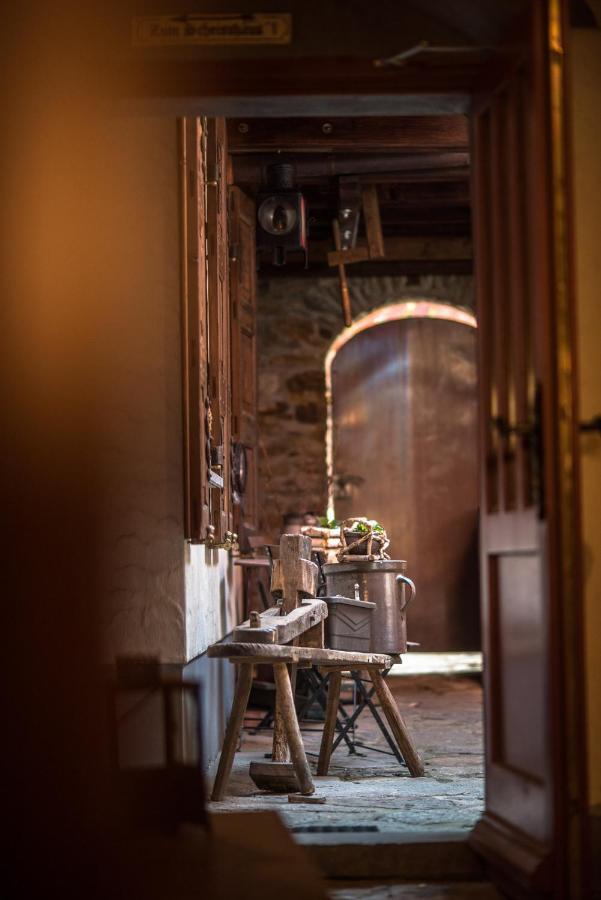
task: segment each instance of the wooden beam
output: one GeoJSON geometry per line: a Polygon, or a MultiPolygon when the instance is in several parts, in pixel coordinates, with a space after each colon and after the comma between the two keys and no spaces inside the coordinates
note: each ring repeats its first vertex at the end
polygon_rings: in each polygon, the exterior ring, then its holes
{"type": "MultiPolygon", "coordinates": [[[[353,280],[357,278],[411,276],[419,277],[427,275],[472,275],[474,263],[470,260],[414,260],[392,261],[387,260],[369,261],[355,264],[348,270],[349,284],[352,289],[353,280]]],[[[338,278],[337,268],[329,267],[325,261],[310,264],[309,268],[305,269],[304,259],[290,257],[284,267],[265,266],[260,269],[260,277],[265,280],[284,278],[291,278],[307,280],[318,278],[338,278]]]]}
{"type": "Polygon", "coordinates": [[[317,649],[299,646],[288,646],[232,642],[223,641],[209,646],[207,655],[212,658],[226,658],[236,663],[280,662],[290,664],[300,664],[307,662],[312,665],[349,667],[361,669],[375,667],[388,669],[392,664],[394,659],[388,654],[366,653],[325,649],[317,649]]]}
{"type": "Polygon", "coordinates": [[[397,150],[467,150],[469,143],[468,117],[462,115],[434,116],[402,116],[401,117],[325,118],[228,119],[229,150],[234,153],[283,150],[290,152],[314,151],[331,152],[343,150],[355,152],[397,150]]]}
{"type": "Polygon", "coordinates": [[[378,196],[376,185],[363,186],[362,193],[362,203],[365,226],[368,255],[370,259],[380,259],[385,257],[384,239],[382,229],[378,196]]]}
{"type": "MultiPolygon", "coordinates": [[[[350,296],[344,263],[340,262],[337,265],[338,269],[340,289],[341,293],[341,303],[344,323],[347,328],[352,324],[352,310],[350,296]]],[[[340,229],[338,219],[332,220],[332,227],[335,247],[338,254],[352,252],[352,248],[348,251],[341,251],[341,244],[340,229]]]]}
{"type": "MultiPolygon", "coordinates": [[[[470,177],[470,158],[468,152],[424,151],[420,153],[408,152],[384,153],[348,152],[342,153],[307,152],[295,154],[295,170],[297,181],[301,186],[343,176],[360,175],[363,183],[376,182],[428,183],[453,182],[468,182],[470,177]]],[[[233,180],[238,185],[260,184],[264,179],[265,166],[273,161],[273,153],[241,153],[233,156],[233,180]]]]}
{"type": "MultiPolygon", "coordinates": [[[[466,260],[472,258],[472,243],[470,239],[464,238],[429,238],[389,237],[384,240],[385,255],[384,259],[388,261],[419,260],[466,260]]],[[[309,262],[321,262],[325,256],[330,267],[367,261],[370,257],[368,248],[362,245],[347,251],[328,250],[328,242],[309,242],[309,262]]]]}
{"type": "Polygon", "coordinates": [[[301,598],[315,596],[317,577],[317,565],[311,561],[311,539],[304,535],[292,534],[283,534],[280,539],[280,555],[278,559],[274,560],[271,579],[271,592],[281,592],[283,613],[287,614],[297,607],[301,598]]]}
{"type": "MultiPolygon", "coordinates": [[[[469,215],[470,203],[466,188],[462,185],[455,185],[458,189],[454,193],[420,185],[405,185],[401,186],[389,185],[382,185],[378,191],[382,221],[386,215],[419,215],[444,217],[453,216],[456,212],[462,219],[469,215]]],[[[337,208],[338,194],[326,185],[316,187],[312,185],[306,188],[302,187],[309,215],[318,214],[327,210],[330,215],[337,208]]],[[[444,185],[438,185],[441,189],[444,185]]]]}
{"type": "Polygon", "coordinates": [[[280,615],[280,607],[274,607],[259,615],[260,625],[253,627],[250,620],[235,628],[233,634],[233,640],[237,642],[247,642],[285,644],[300,636],[327,617],[327,605],[323,600],[311,599],[302,601],[301,605],[286,615],[280,615]]]}

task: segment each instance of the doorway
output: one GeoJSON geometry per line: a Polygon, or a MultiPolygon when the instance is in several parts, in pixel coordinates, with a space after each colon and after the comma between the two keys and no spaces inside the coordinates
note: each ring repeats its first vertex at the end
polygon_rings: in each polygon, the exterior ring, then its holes
{"type": "MultiPolygon", "coordinates": [[[[523,885],[553,886],[557,875],[567,886],[566,854],[581,854],[585,776],[582,764],[581,670],[578,653],[580,622],[574,407],[572,391],[571,321],[565,157],[562,36],[564,9],[553,1],[524,8],[524,19],[510,23],[519,40],[510,50],[504,42],[504,27],[495,36],[492,56],[481,52],[490,42],[485,40],[475,56],[446,56],[446,48],[425,59],[372,57],[363,51],[357,64],[330,60],[330,67],[291,67],[288,59],[277,59],[262,70],[250,57],[237,66],[235,76],[212,93],[210,77],[203,81],[211,102],[197,101],[196,107],[244,117],[230,121],[237,140],[254,141],[271,115],[325,116],[318,123],[305,120],[304,126],[318,125],[328,145],[338,137],[336,117],[342,112],[357,113],[357,97],[372,118],[366,129],[353,134],[355,152],[365,140],[388,136],[374,125],[377,117],[407,112],[470,113],[477,170],[473,185],[477,214],[477,251],[481,371],[486,373],[480,408],[481,486],[487,530],[483,538],[483,605],[487,659],[487,773],[494,774],[485,814],[471,838],[482,854],[523,885]],[[514,723],[522,721],[527,706],[538,737],[519,734],[519,742],[534,751],[536,761],[516,752],[514,723]],[[518,578],[532,574],[526,556],[536,556],[543,579],[518,578]],[[527,671],[529,679],[527,696],[515,689],[527,671]],[[571,764],[576,774],[567,786],[562,775],[571,764]],[[566,829],[568,811],[574,809],[574,829],[566,829]],[[526,632],[522,613],[526,602],[530,615],[526,632]]],[[[307,455],[304,437],[321,422],[319,404],[311,405],[311,381],[294,369],[305,362],[289,332],[275,332],[275,341],[291,341],[279,354],[289,388],[301,395],[292,405],[272,394],[273,427],[290,456],[303,461],[307,455]],[[293,422],[293,441],[282,430],[285,421],[293,422]]],[[[278,119],[279,131],[266,148],[270,153],[298,143],[289,119],[278,119]]],[[[198,86],[202,66],[180,66],[170,89],[198,86]]],[[[279,496],[289,497],[295,485],[287,463],[280,474],[272,467],[274,479],[281,478],[279,496]]],[[[319,339],[313,323],[304,316],[300,324],[311,342],[319,339]]],[[[259,151],[255,148],[248,179],[261,170],[259,151]]],[[[331,169],[330,149],[321,161],[329,175],[349,174],[331,169]]],[[[224,69],[205,60],[205,70],[223,75],[224,69]]],[[[413,256],[388,257],[389,264],[416,260],[413,256]]]]}
{"type": "MultiPolygon", "coordinates": [[[[464,116],[424,116],[420,117],[227,120],[232,175],[231,232],[236,235],[232,283],[236,301],[244,285],[243,309],[254,311],[254,329],[245,326],[246,343],[256,339],[257,383],[255,446],[247,461],[258,460],[257,526],[249,541],[278,544],[280,534],[331,513],[332,419],[332,373],[343,357],[359,347],[357,389],[339,415],[357,423],[349,444],[373,435],[381,468],[353,509],[334,509],[339,518],[352,513],[380,518],[391,535],[390,555],[406,558],[427,616],[420,621],[409,614],[409,640],[428,650],[479,650],[475,327],[470,228],[470,165],[468,121],[464,116]],[[284,259],[274,256],[269,240],[260,238],[261,209],[268,200],[270,170],[285,163],[293,202],[300,192],[306,207],[308,260],[301,246],[288,246],[284,259]],[[339,274],[328,255],[336,250],[333,220],[350,220],[356,212],[355,234],[349,238],[347,278],[352,322],[345,327],[339,274]],[[437,535],[401,527],[399,511],[423,507],[422,524],[437,513],[427,489],[450,495],[457,484],[461,491],[447,502],[448,517],[437,535]],[[256,286],[249,277],[250,232],[236,226],[241,193],[254,208],[258,267],[256,286]],[[375,201],[384,247],[379,257],[360,259],[369,239],[365,197],[375,201]],[[403,372],[417,414],[422,408],[438,426],[427,436],[417,416],[408,431],[410,411],[395,399],[403,372]],[[426,458],[421,452],[421,481],[407,468],[415,433],[437,448],[426,458]],[[456,543],[445,567],[434,572],[427,559],[433,554],[444,558],[450,540],[444,529],[454,532],[456,543]],[[392,476],[398,488],[397,502],[374,510],[370,491],[389,497],[392,476]],[[360,390],[375,394],[377,419],[369,422],[360,390]],[[367,365],[362,367],[364,341],[376,343],[367,365]],[[411,483],[412,494],[402,497],[402,483],[411,483]],[[414,379],[418,358],[422,365],[422,379],[414,379]],[[460,435],[452,432],[460,419],[460,435]]],[[[298,835],[310,828],[314,844],[323,843],[322,828],[340,833],[360,823],[364,833],[432,836],[449,830],[466,836],[484,810],[482,695],[478,663],[462,659],[459,671],[426,669],[412,674],[412,650],[388,676],[389,685],[425,760],[426,778],[413,780],[395,757],[370,710],[363,711],[349,739],[336,746],[329,775],[319,779],[318,790],[326,804],[314,808],[258,792],[249,777],[249,763],[269,752],[272,734],[264,725],[270,702],[269,686],[260,673],[228,796],[216,809],[276,808],[298,835]]],[[[307,708],[299,689],[302,735],[310,760],[316,763],[323,718],[318,702],[307,708]]],[[[352,717],[360,699],[351,679],[344,679],[343,710],[352,717]]],[[[255,592],[254,609],[261,610],[262,598],[255,592]]]]}
{"type": "Polygon", "coordinates": [[[326,357],[327,434],[326,438],[329,494],[328,515],[340,519],[364,515],[385,524],[390,543],[387,553],[394,559],[407,559],[413,580],[419,585],[418,600],[408,613],[411,636],[423,653],[480,650],[478,532],[476,317],[465,309],[430,301],[394,303],[363,316],[336,338],[326,357]]]}

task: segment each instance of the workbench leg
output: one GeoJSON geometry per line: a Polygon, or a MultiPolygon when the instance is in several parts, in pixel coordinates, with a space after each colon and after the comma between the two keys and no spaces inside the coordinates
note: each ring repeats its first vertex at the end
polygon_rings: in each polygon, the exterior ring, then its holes
{"type": "Polygon", "coordinates": [[[329,675],[328,679],[327,702],[325,721],[322,737],[318,762],[317,771],[317,775],[327,775],[329,767],[332,750],[334,735],[336,727],[337,717],[342,675],[340,671],[332,671],[329,675]]]}
{"type": "Polygon", "coordinates": [[[278,762],[284,762],[288,760],[288,746],[286,738],[283,719],[279,707],[279,700],[276,693],[273,737],[272,754],[272,760],[278,762]]]}
{"type": "Polygon", "coordinates": [[[424,766],[416,749],[391,692],[380,672],[372,668],[371,673],[373,683],[383,712],[388,722],[395,739],[412,776],[419,777],[424,775],[424,766]]]}
{"type": "Polygon", "coordinates": [[[212,793],[211,800],[217,801],[222,800],[231,771],[234,757],[251,689],[253,677],[253,665],[248,663],[239,664],[239,669],[233,702],[224,740],[212,793]]]}
{"type": "MultiPolygon", "coordinates": [[[[286,762],[289,758],[289,751],[284,724],[279,708],[278,693],[276,693],[272,755],[272,760],[278,762],[286,762]]],[[[293,664],[288,666],[291,687],[293,698],[295,695],[297,670],[297,666],[293,664]]]]}
{"type": "Polygon", "coordinates": [[[304,795],[313,794],[315,790],[306,756],[298,723],[288,670],[285,663],[274,663],[273,667],[276,684],[278,709],[283,722],[291,758],[300,787],[300,792],[304,795]]]}

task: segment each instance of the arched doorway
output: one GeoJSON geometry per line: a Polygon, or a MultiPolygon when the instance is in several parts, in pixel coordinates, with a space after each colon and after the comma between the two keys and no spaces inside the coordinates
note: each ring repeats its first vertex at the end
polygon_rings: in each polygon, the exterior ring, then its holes
{"type": "Polygon", "coordinates": [[[387,305],[361,318],[335,340],[326,358],[326,383],[328,406],[328,464],[330,513],[340,518],[361,514],[383,522],[391,539],[390,556],[407,560],[418,587],[418,599],[409,614],[409,637],[425,651],[479,650],[477,405],[475,317],[468,312],[446,304],[422,300],[387,305]]]}

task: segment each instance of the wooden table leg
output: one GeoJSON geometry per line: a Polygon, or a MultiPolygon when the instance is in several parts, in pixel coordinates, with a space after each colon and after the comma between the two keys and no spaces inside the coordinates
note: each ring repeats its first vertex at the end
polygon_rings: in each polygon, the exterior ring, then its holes
{"type": "Polygon", "coordinates": [[[283,722],[292,762],[303,795],[313,794],[315,790],[306,756],[296,715],[293,696],[287,667],[285,663],[274,663],[274,673],[276,684],[278,708],[283,722]]]}
{"type": "Polygon", "coordinates": [[[414,777],[424,776],[424,767],[421,759],[417,751],[397,706],[391,691],[379,671],[372,669],[370,673],[380,704],[392,731],[398,746],[408,767],[410,774],[414,777]]]}
{"type": "Polygon", "coordinates": [[[317,771],[317,775],[327,775],[329,767],[336,724],[342,676],[340,671],[332,671],[329,675],[328,680],[327,701],[325,721],[321,743],[317,771]]]}
{"type": "Polygon", "coordinates": [[[239,665],[238,676],[232,706],[221,753],[217,772],[210,800],[217,801],[222,799],[230,775],[237,743],[240,734],[252,684],[253,674],[253,664],[246,663],[239,665]]]}
{"type": "MultiPolygon", "coordinates": [[[[272,760],[280,762],[288,761],[289,757],[289,751],[284,724],[279,708],[278,695],[276,691],[276,697],[274,721],[274,727],[272,751],[272,760]]],[[[292,693],[294,698],[295,694],[297,675],[297,665],[287,665],[292,693]]]]}
{"type": "Polygon", "coordinates": [[[273,741],[272,748],[272,760],[278,762],[284,762],[288,760],[288,746],[286,738],[283,720],[279,707],[279,702],[277,694],[276,695],[274,721],[273,741]]]}

